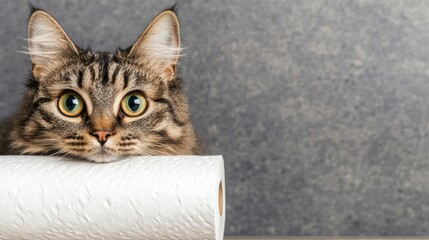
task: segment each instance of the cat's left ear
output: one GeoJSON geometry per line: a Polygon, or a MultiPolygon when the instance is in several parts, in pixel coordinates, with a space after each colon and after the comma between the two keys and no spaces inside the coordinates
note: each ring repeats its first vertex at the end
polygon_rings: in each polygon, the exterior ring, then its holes
{"type": "Polygon", "coordinates": [[[148,65],[156,71],[160,73],[161,78],[165,80],[171,80],[175,79],[176,73],[176,66],[180,52],[180,37],[179,22],[176,13],[170,9],[162,12],[151,22],[132,47],[128,56],[143,64],[148,65]]]}

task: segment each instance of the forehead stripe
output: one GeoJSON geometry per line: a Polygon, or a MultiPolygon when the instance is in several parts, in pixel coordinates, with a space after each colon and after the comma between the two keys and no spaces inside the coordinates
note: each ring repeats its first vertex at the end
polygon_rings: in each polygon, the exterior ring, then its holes
{"type": "Polygon", "coordinates": [[[82,88],[83,84],[83,71],[84,70],[80,69],[78,74],[78,78],[77,83],[79,88],[82,88]]]}
{"type": "Polygon", "coordinates": [[[101,61],[100,65],[101,65],[103,69],[102,70],[102,84],[105,85],[107,84],[109,79],[108,75],[109,63],[109,58],[107,53],[103,53],[100,57],[101,61]]]}
{"type": "Polygon", "coordinates": [[[123,75],[124,85],[123,89],[127,88],[128,86],[129,78],[131,74],[129,71],[130,70],[125,70],[124,72],[123,70],[123,75]]]}
{"type": "Polygon", "coordinates": [[[95,80],[96,75],[94,67],[94,65],[91,67],[89,67],[90,75],[90,82],[93,82],[94,78],[95,80]]]}
{"type": "Polygon", "coordinates": [[[120,67],[121,66],[117,65],[112,75],[112,83],[115,84],[118,73],[119,73],[120,67]]]}
{"type": "Polygon", "coordinates": [[[64,74],[59,77],[63,78],[61,79],[67,82],[69,82],[71,80],[70,77],[70,73],[69,72],[65,72],[64,74]]]}

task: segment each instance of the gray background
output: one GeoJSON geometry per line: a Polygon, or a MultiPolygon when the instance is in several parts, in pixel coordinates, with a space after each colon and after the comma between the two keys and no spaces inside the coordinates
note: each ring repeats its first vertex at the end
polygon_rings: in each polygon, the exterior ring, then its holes
{"type": "MultiPolygon", "coordinates": [[[[332,0],[294,1],[271,0],[267,1],[201,1],[183,1],[180,15],[185,55],[180,64],[190,101],[193,121],[200,135],[211,148],[213,154],[223,154],[226,161],[227,187],[227,234],[264,235],[429,235],[429,1],[336,1],[332,0]]],[[[34,1],[52,13],[78,45],[99,50],[110,50],[119,46],[126,47],[134,41],[153,16],[172,3],[162,1],[91,1],[34,1]]],[[[6,119],[16,110],[29,68],[28,56],[17,53],[27,43],[20,37],[25,37],[28,8],[25,1],[2,1],[0,11],[0,104],[3,133],[7,128],[6,119]]]]}

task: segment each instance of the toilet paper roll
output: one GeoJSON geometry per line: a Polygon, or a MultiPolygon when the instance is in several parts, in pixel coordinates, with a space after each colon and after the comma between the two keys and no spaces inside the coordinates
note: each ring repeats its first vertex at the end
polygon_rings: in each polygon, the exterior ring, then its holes
{"type": "Polygon", "coordinates": [[[223,239],[225,216],[225,184],[223,158],[219,156],[169,156],[135,157],[113,163],[99,164],[82,161],[74,161],[44,156],[0,156],[0,239],[110,239],[184,239],[188,240],[223,239]]]}

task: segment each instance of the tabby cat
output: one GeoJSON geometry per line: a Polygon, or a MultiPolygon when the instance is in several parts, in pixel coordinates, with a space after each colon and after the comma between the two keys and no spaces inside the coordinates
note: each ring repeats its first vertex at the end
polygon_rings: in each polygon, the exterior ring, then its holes
{"type": "Polygon", "coordinates": [[[113,52],[96,52],[79,48],[75,45],[53,17],[43,10],[33,9],[28,22],[28,52],[31,57],[32,69],[21,107],[16,117],[11,135],[11,147],[17,154],[41,154],[58,155],[98,162],[109,162],[133,155],[186,155],[199,154],[200,150],[193,127],[189,119],[188,106],[181,79],[177,75],[176,65],[180,54],[180,43],[179,24],[174,7],[162,12],[154,19],[131,47],[125,50],[120,49],[113,52]]]}

